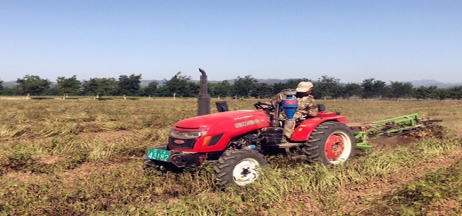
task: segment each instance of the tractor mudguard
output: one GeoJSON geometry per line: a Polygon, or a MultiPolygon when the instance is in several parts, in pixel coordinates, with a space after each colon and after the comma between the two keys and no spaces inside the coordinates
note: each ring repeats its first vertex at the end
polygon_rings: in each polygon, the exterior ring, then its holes
{"type": "Polygon", "coordinates": [[[327,121],[336,121],[345,124],[346,122],[346,117],[344,116],[330,115],[319,116],[319,115],[313,118],[309,118],[300,123],[295,129],[290,140],[298,142],[303,142],[308,140],[313,130],[320,124],[327,121]]]}

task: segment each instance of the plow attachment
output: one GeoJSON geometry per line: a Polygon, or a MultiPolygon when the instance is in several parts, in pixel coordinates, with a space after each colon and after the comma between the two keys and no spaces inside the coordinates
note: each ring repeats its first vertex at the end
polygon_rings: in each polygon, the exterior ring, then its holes
{"type": "Polygon", "coordinates": [[[370,149],[373,147],[368,144],[368,138],[373,137],[385,135],[387,136],[398,135],[409,133],[417,129],[423,128],[435,122],[441,122],[442,120],[428,120],[421,119],[417,113],[402,116],[369,123],[363,124],[351,123],[347,125],[353,130],[357,145],[358,148],[365,149],[370,149]]]}

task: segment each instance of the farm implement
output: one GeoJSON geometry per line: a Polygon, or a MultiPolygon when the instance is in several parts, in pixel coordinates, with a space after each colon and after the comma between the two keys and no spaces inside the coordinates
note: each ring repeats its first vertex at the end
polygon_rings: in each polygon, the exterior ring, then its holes
{"type": "Polygon", "coordinates": [[[264,155],[279,153],[285,154],[289,159],[298,159],[321,163],[325,165],[337,165],[349,160],[354,156],[357,148],[364,149],[373,148],[368,142],[369,137],[382,136],[389,136],[401,134],[410,134],[414,131],[422,129],[439,120],[428,120],[420,119],[417,113],[365,124],[355,124],[347,123],[346,117],[337,112],[326,111],[326,107],[321,104],[317,105],[319,111],[316,117],[293,118],[298,106],[298,99],[293,96],[297,93],[293,90],[284,91],[286,98],[279,103],[266,103],[258,102],[254,104],[255,110],[241,110],[229,111],[226,102],[222,101],[216,103],[218,113],[210,114],[210,97],[207,93],[206,78],[205,72],[200,69],[202,74],[200,92],[198,98],[198,116],[182,120],[176,123],[170,131],[167,143],[149,149],[145,157],[144,169],[148,174],[154,169],[161,171],[179,171],[203,164],[211,165],[221,186],[234,185],[244,186],[253,182],[259,177],[259,167],[267,164],[264,155]],[[283,135],[284,124],[295,124],[295,129],[290,138],[283,135]],[[279,119],[280,112],[284,112],[288,119],[283,120],[279,119]]]}
{"type": "Polygon", "coordinates": [[[351,123],[347,124],[354,132],[357,148],[366,149],[370,149],[373,147],[368,144],[368,138],[372,137],[383,136],[391,136],[408,134],[409,135],[414,136],[416,131],[424,129],[431,128],[435,122],[440,122],[443,120],[434,120],[419,118],[419,114],[416,113],[393,118],[383,120],[370,123],[362,124],[351,123]]]}

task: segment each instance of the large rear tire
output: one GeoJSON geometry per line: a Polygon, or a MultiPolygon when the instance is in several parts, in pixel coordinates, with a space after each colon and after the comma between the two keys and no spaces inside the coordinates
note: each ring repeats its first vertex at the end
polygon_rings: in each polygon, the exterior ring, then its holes
{"type": "Polygon", "coordinates": [[[214,167],[215,172],[215,176],[220,179],[219,186],[226,186],[234,184],[240,186],[244,186],[250,184],[255,181],[259,177],[260,167],[268,165],[262,154],[254,150],[228,150],[220,157],[214,167]]]}
{"type": "Polygon", "coordinates": [[[302,150],[306,154],[309,161],[314,162],[320,162],[326,165],[336,165],[346,161],[350,159],[355,156],[356,150],[356,145],[353,133],[351,129],[347,126],[339,122],[331,121],[320,123],[315,129],[314,129],[305,145],[302,150]]]}

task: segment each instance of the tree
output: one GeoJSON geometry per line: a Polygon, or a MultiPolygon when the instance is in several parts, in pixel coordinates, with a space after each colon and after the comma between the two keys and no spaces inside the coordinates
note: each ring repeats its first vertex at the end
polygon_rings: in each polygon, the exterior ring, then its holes
{"type": "Polygon", "coordinates": [[[57,78],[57,84],[56,86],[58,90],[62,95],[63,93],[63,100],[67,98],[69,93],[74,93],[78,91],[80,87],[81,83],[78,79],[77,81],[76,75],[75,75],[70,78],[60,77],[57,78]]]}
{"type": "MultiPolygon", "coordinates": [[[[217,97],[216,93],[216,89],[217,83],[207,82],[207,90],[208,94],[212,97],[217,97]]],[[[200,83],[199,86],[200,88],[200,83]]]]}
{"type": "Polygon", "coordinates": [[[284,82],[280,82],[278,83],[274,83],[273,86],[273,90],[272,95],[275,95],[279,93],[284,89],[287,89],[287,85],[286,82],[282,83],[284,82]]]}
{"type": "Polygon", "coordinates": [[[142,88],[143,92],[143,94],[148,96],[150,97],[155,95],[157,90],[158,84],[158,83],[154,81],[152,82],[151,82],[146,86],[142,88]]]}
{"type": "Polygon", "coordinates": [[[94,96],[94,100],[104,95],[109,95],[113,93],[116,86],[116,83],[115,78],[92,78],[89,80],[84,82],[82,86],[83,86],[84,92],[92,92],[94,96]]]}
{"type": "Polygon", "coordinates": [[[138,95],[141,87],[140,88],[141,78],[141,74],[136,76],[137,75],[133,74],[129,76],[123,75],[119,76],[119,79],[117,83],[118,90],[118,94],[119,93],[123,94],[125,101],[126,99],[126,95],[138,95]]]}
{"type": "Polygon", "coordinates": [[[436,94],[437,86],[431,86],[429,87],[421,86],[417,88],[414,88],[413,92],[413,96],[418,99],[426,99],[435,98],[436,96],[436,94]]]}
{"type": "Polygon", "coordinates": [[[266,83],[256,83],[256,85],[255,89],[252,93],[251,95],[252,97],[261,98],[267,98],[272,97],[273,93],[272,95],[273,91],[272,86],[266,83]]]}
{"type": "Polygon", "coordinates": [[[198,94],[200,90],[200,84],[196,82],[191,82],[193,81],[189,82],[188,81],[188,85],[189,93],[184,96],[186,97],[197,97],[198,94]]]}
{"type": "Polygon", "coordinates": [[[92,78],[89,80],[84,80],[83,84],[82,85],[83,89],[83,93],[86,94],[90,92],[93,93],[94,97],[94,99],[98,98],[97,92],[98,86],[97,79],[99,78],[92,78]]]}
{"type": "Polygon", "coordinates": [[[4,95],[11,95],[13,96],[18,95],[22,95],[23,93],[19,88],[17,85],[16,86],[8,87],[4,87],[3,92],[4,95]]]}
{"type": "Polygon", "coordinates": [[[376,80],[375,79],[373,88],[376,93],[376,95],[374,96],[382,97],[387,95],[389,89],[387,87],[386,82],[380,80],[376,80]]]}
{"type": "Polygon", "coordinates": [[[27,75],[22,79],[18,78],[16,82],[17,84],[18,82],[18,87],[22,93],[26,93],[27,95],[27,99],[29,99],[30,95],[33,94],[40,94],[50,87],[51,82],[47,79],[42,79],[38,76],[33,76],[27,75]]]}
{"type": "Polygon", "coordinates": [[[337,84],[333,89],[331,96],[335,99],[340,98],[338,97],[343,97],[345,91],[345,87],[339,84],[337,84]]]}
{"type": "Polygon", "coordinates": [[[59,96],[60,94],[60,93],[56,86],[53,86],[45,90],[40,94],[42,95],[48,95],[59,96]]]}
{"type": "Polygon", "coordinates": [[[366,79],[361,83],[362,91],[363,94],[362,95],[363,98],[371,98],[373,97],[375,93],[373,89],[373,83],[375,79],[373,78],[368,78],[370,79],[366,79]]]}
{"type": "Polygon", "coordinates": [[[0,95],[2,95],[4,90],[3,84],[3,80],[0,80],[0,95]]]}
{"type": "Polygon", "coordinates": [[[251,75],[246,75],[248,76],[242,77],[238,76],[234,83],[234,85],[233,94],[237,97],[249,97],[255,89],[257,81],[255,78],[251,77],[251,75]]]}
{"type": "Polygon", "coordinates": [[[364,79],[363,81],[361,85],[361,86],[363,89],[363,98],[372,98],[385,95],[387,90],[385,82],[380,80],[375,80],[374,78],[364,79]]]}
{"type": "Polygon", "coordinates": [[[273,90],[272,95],[275,95],[281,92],[282,90],[287,89],[296,89],[297,85],[301,82],[305,82],[307,81],[311,82],[311,80],[304,78],[302,79],[289,79],[285,82],[283,83],[281,82],[273,84],[273,90]]]}
{"type": "Polygon", "coordinates": [[[415,88],[413,90],[413,97],[415,97],[417,99],[423,99],[427,97],[426,90],[427,92],[427,88],[423,86],[419,86],[421,87],[415,88]]]}
{"type": "Polygon", "coordinates": [[[356,83],[349,83],[345,85],[342,97],[349,98],[353,96],[361,96],[363,93],[363,89],[362,91],[361,85],[360,85],[356,83]]]}
{"type": "Polygon", "coordinates": [[[219,81],[215,87],[215,92],[216,96],[221,97],[226,97],[230,96],[232,89],[232,87],[230,83],[226,80],[220,82],[219,81]]]}
{"type": "Polygon", "coordinates": [[[459,100],[462,99],[462,86],[455,86],[457,87],[453,87],[449,89],[450,94],[450,98],[459,100]]]}
{"type": "Polygon", "coordinates": [[[404,82],[406,83],[395,81],[397,82],[391,81],[391,83],[389,87],[390,91],[389,93],[390,97],[394,98],[399,99],[400,97],[405,98],[411,95],[412,93],[413,85],[409,82],[404,82]]]}
{"type": "Polygon", "coordinates": [[[181,72],[177,72],[177,74],[175,75],[169,80],[164,79],[164,85],[161,87],[159,89],[161,96],[171,96],[175,94],[176,96],[187,97],[193,97],[198,94],[199,90],[199,89],[198,85],[192,82],[190,77],[188,76],[181,75],[181,72]]]}
{"type": "Polygon", "coordinates": [[[437,94],[438,87],[433,85],[434,86],[429,86],[427,89],[428,99],[433,99],[438,97],[437,94]]]}
{"type": "Polygon", "coordinates": [[[451,94],[451,89],[436,89],[435,93],[437,97],[441,100],[447,99],[450,98],[451,94]]]}
{"type": "Polygon", "coordinates": [[[317,98],[322,98],[326,99],[329,95],[330,96],[334,97],[334,95],[339,96],[339,89],[340,91],[339,83],[339,79],[338,79],[334,77],[330,77],[325,75],[318,79],[318,80],[312,94],[317,98]]]}

